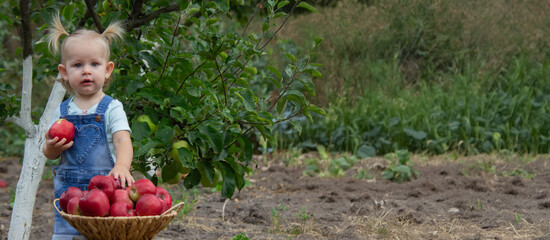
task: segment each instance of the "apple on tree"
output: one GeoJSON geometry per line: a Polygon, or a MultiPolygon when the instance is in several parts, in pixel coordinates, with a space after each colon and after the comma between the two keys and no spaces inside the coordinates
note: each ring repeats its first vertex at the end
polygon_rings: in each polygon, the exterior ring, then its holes
{"type": "Polygon", "coordinates": [[[0,188],[6,188],[7,187],[7,183],[3,180],[0,180],[0,188]]]}
{"type": "Polygon", "coordinates": [[[79,198],[83,196],[84,195],[82,191],[78,188],[73,186],[69,186],[61,195],[59,201],[60,206],[63,211],[68,212],[67,204],[72,198],[77,197],[79,198]]]}
{"type": "Polygon", "coordinates": [[[106,194],[101,189],[93,188],[85,195],[81,198],[78,205],[82,213],[86,216],[93,216],[104,217],[108,215],[110,210],[110,203],[109,199],[106,194]]]}
{"type": "Polygon", "coordinates": [[[148,115],[140,115],[137,119],[137,121],[142,122],[143,122],[147,123],[150,129],[153,134],[157,131],[158,127],[158,126],[154,124],[148,115]]]}
{"type": "Polygon", "coordinates": [[[129,193],[131,200],[137,203],[137,202],[140,198],[146,194],[150,194],[154,195],[156,192],[156,186],[148,179],[138,179],[130,188],[129,193]]]}
{"type": "MultiPolygon", "coordinates": [[[[183,148],[181,147],[189,149],[189,145],[186,141],[182,140],[179,140],[174,143],[171,150],[169,154],[172,159],[176,160],[177,163],[180,163],[180,157],[179,159],[178,149],[183,148]]],[[[183,167],[179,170],[182,174],[186,174],[190,172],[191,169],[186,167],[185,167],[181,166],[183,167]]],[[[179,177],[178,182],[181,178],[181,175],[180,178],[179,177]]]]}
{"type": "Polygon", "coordinates": [[[158,215],[162,214],[164,210],[164,206],[160,198],[153,194],[148,193],[141,196],[137,202],[135,207],[136,215],[139,216],[151,216],[158,215]]]}
{"type": "Polygon", "coordinates": [[[65,138],[66,139],[66,143],[73,141],[75,133],[75,128],[73,124],[65,119],[61,119],[57,120],[50,128],[48,132],[49,135],[52,139],[56,137],[60,140],[65,138]]]}

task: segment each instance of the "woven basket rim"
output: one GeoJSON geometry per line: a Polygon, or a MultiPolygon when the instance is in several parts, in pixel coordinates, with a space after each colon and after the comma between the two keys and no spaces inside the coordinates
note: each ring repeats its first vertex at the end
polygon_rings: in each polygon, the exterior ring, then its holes
{"type": "Polygon", "coordinates": [[[166,217],[172,217],[178,213],[182,208],[184,204],[184,202],[180,202],[174,205],[169,209],[160,215],[146,216],[128,216],[130,217],[122,216],[115,216],[117,217],[111,216],[103,217],[93,216],[89,216],[77,215],[69,214],[63,211],[58,208],[56,202],[60,200],[59,198],[55,198],[53,202],[54,207],[59,214],[64,217],[74,218],[79,219],[85,220],[98,219],[111,219],[115,220],[120,219],[120,220],[131,219],[144,219],[153,218],[151,219],[166,217]]]}

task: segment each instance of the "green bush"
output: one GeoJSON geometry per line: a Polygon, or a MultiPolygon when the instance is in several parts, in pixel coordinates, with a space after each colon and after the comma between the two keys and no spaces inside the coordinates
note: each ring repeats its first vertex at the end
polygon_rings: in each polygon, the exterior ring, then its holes
{"type": "Polygon", "coordinates": [[[284,136],[281,146],[299,146],[313,151],[317,144],[326,146],[332,151],[362,152],[366,149],[379,155],[393,152],[399,149],[436,154],[453,151],[469,154],[485,153],[507,149],[515,152],[548,153],[550,136],[549,71],[550,41],[543,37],[550,32],[550,27],[546,25],[548,6],[539,2],[520,3],[489,1],[375,1],[365,4],[354,1],[343,1],[334,8],[320,8],[317,16],[299,16],[283,34],[288,44],[278,46],[282,49],[290,45],[288,38],[299,48],[305,45],[302,38],[319,33],[325,40],[317,57],[322,66],[323,78],[314,79],[319,95],[313,100],[326,107],[327,117],[314,117],[314,124],[304,126],[301,132],[278,128],[278,136],[284,136]]]}

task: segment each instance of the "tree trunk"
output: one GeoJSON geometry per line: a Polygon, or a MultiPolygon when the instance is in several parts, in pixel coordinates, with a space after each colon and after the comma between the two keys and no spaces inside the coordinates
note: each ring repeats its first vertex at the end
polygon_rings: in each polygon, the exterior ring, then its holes
{"type": "MultiPolygon", "coordinates": [[[[29,239],[32,223],[32,218],[35,202],[37,190],[43,174],[45,164],[47,159],[42,152],[42,147],[45,141],[45,134],[49,127],[52,113],[62,101],[65,94],[65,90],[59,82],[55,82],[46,107],[38,125],[33,124],[32,119],[30,119],[30,98],[22,97],[21,117],[7,119],[24,128],[27,136],[25,143],[23,163],[19,179],[17,185],[15,199],[9,228],[8,239],[12,240],[24,240],[29,239]]],[[[32,88],[32,57],[28,57],[24,62],[23,67],[23,96],[30,95],[32,88]]]]}

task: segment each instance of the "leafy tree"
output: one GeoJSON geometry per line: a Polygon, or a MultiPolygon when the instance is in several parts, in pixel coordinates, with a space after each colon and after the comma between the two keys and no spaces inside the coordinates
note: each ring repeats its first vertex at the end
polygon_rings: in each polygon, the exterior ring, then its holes
{"type": "MultiPolygon", "coordinates": [[[[22,51],[15,53],[23,59],[23,78],[21,96],[15,94],[17,83],[11,79],[0,82],[0,121],[12,122],[23,128],[27,134],[23,167],[17,189],[9,239],[27,239],[30,231],[34,198],[46,161],[40,150],[52,113],[66,93],[56,82],[38,125],[32,120],[30,101],[33,83],[55,77],[58,61],[51,54],[42,38],[46,24],[54,13],[60,12],[63,23],[69,31],[79,27],[96,28],[101,32],[110,21],[122,21],[128,33],[124,41],[112,48],[116,72],[108,93],[123,102],[131,121],[134,155],[133,168],[158,183],[186,172],[185,187],[191,188],[199,184],[208,185],[222,177],[222,197],[231,198],[236,190],[244,188],[244,179],[251,166],[255,143],[260,136],[274,145],[272,130],[277,123],[290,120],[295,127],[300,128],[299,124],[291,121],[294,116],[303,115],[311,119],[311,113],[325,114],[323,110],[309,103],[308,97],[316,94],[311,78],[322,76],[315,65],[309,61],[322,40],[315,39],[308,54],[299,57],[286,52],[287,66],[275,67],[266,60],[266,46],[271,42],[295,9],[300,8],[315,11],[313,7],[304,2],[297,2],[287,11],[280,10],[291,2],[270,0],[257,3],[241,0],[222,0],[202,1],[126,0],[47,1],[20,0],[19,5],[12,0],[2,4],[12,11],[0,14],[10,27],[21,30],[22,51]],[[264,17],[257,32],[251,31],[256,16],[264,17]],[[187,141],[188,147],[174,148],[174,142],[187,141]],[[141,121],[143,115],[148,115],[151,124],[141,121]],[[151,173],[157,170],[162,173],[161,177],[151,173]],[[249,16],[247,21],[241,21],[244,16],[249,16]]],[[[17,71],[0,71],[1,76],[17,75],[17,71]]]]}

